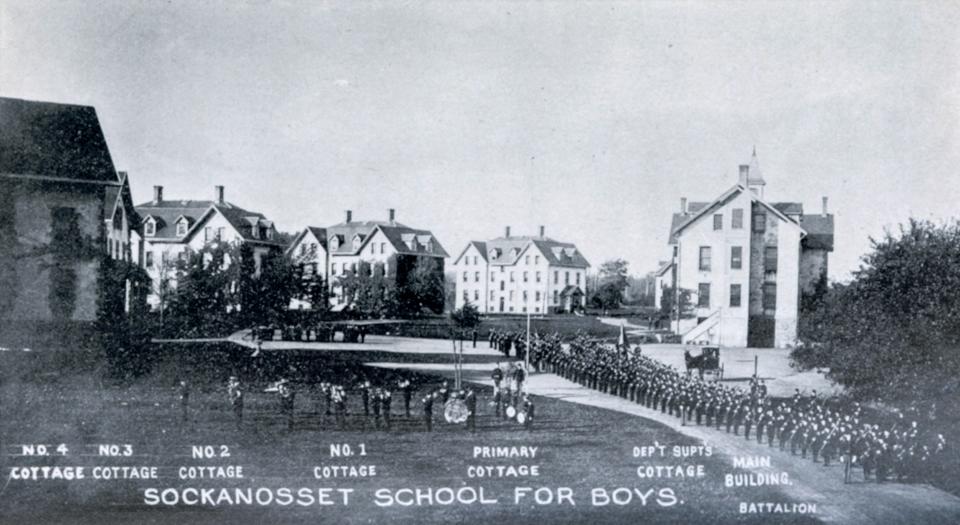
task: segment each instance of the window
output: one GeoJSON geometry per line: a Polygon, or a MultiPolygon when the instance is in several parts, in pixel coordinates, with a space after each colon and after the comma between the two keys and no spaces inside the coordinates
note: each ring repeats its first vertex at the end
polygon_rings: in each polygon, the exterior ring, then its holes
{"type": "Polygon", "coordinates": [[[539,265],[540,259],[539,255],[536,255],[535,258],[535,264],[539,265]]]}
{"type": "Polygon", "coordinates": [[[515,280],[515,275],[513,271],[511,271],[509,275],[509,278],[510,282],[514,282],[515,280]]]}
{"type": "Polygon", "coordinates": [[[475,277],[474,282],[480,283],[480,273],[481,272],[477,271],[474,276],[475,277]]]}
{"type": "Polygon", "coordinates": [[[463,282],[468,282],[468,272],[464,271],[463,274],[463,282]]]}
{"type": "Polygon", "coordinates": [[[331,275],[336,275],[337,273],[337,264],[335,263],[331,263],[331,266],[330,271],[331,275]]]}
{"type": "Polygon", "coordinates": [[[464,302],[468,302],[469,300],[469,292],[466,290],[464,290],[463,293],[463,298],[464,302]]]}
{"type": "Polygon", "coordinates": [[[148,268],[152,268],[154,263],[154,255],[152,251],[146,251],[145,254],[145,266],[148,268]]]}
{"type": "Polygon", "coordinates": [[[556,271],[554,273],[554,284],[558,284],[559,280],[559,273],[560,272],[556,271]]]}
{"type": "Polygon", "coordinates": [[[730,265],[731,269],[742,269],[742,246],[731,246],[731,252],[730,265]]]}
{"type": "Polygon", "coordinates": [[[529,265],[530,263],[530,257],[531,256],[527,255],[525,257],[525,265],[529,265]]]}
{"type": "MultiPolygon", "coordinates": [[[[300,254],[301,256],[305,256],[307,251],[307,245],[305,244],[301,244],[300,247],[300,254]]],[[[206,227],[205,230],[207,229],[206,227]]]]}
{"type": "Polygon", "coordinates": [[[571,272],[567,271],[565,273],[565,285],[569,285],[570,281],[570,273],[571,272]]]}
{"type": "Polygon", "coordinates": [[[381,242],[380,245],[380,254],[384,254],[385,252],[385,248],[386,244],[385,242],[381,242]]]}
{"type": "Polygon", "coordinates": [[[699,271],[711,271],[711,247],[699,247],[699,271]]]}
{"type": "Polygon", "coordinates": [[[765,311],[775,311],[776,307],[776,283],[767,282],[763,284],[763,293],[762,306],[765,311]]]}
{"type": "Polygon", "coordinates": [[[753,232],[760,233],[765,232],[766,220],[766,214],[762,212],[753,215],[753,232]]]}
{"type": "Polygon", "coordinates": [[[558,290],[554,290],[553,295],[553,303],[557,304],[558,302],[559,304],[559,294],[558,290]]]}
{"type": "Polygon", "coordinates": [[[155,223],[152,219],[146,222],[144,228],[144,232],[146,236],[154,236],[156,232],[155,223]]]}
{"type": "Polygon", "coordinates": [[[730,287],[730,307],[741,307],[741,284],[731,284],[730,287]]]}
{"type": "Polygon", "coordinates": [[[535,274],[535,281],[538,283],[542,282],[541,281],[541,272],[537,271],[535,274]]]}
{"type": "Polygon", "coordinates": [[[114,244],[114,254],[115,258],[120,258],[121,256],[121,252],[120,241],[115,239],[114,244]]]}
{"type": "Polygon", "coordinates": [[[491,290],[490,293],[490,300],[493,301],[495,296],[494,293],[495,292],[491,290]]]}
{"type": "Polygon", "coordinates": [[[710,308],[710,283],[700,283],[698,286],[698,307],[703,308],[710,308]]]}
{"type": "Polygon", "coordinates": [[[525,271],[523,273],[523,282],[528,282],[528,273],[529,272],[525,271]]]}
{"type": "Polygon", "coordinates": [[[475,301],[479,301],[479,290],[475,290],[474,293],[474,299],[475,301]]]}
{"type": "Polygon", "coordinates": [[[528,298],[528,293],[525,289],[523,292],[523,301],[526,302],[527,302],[528,298]]]}
{"type": "Polygon", "coordinates": [[[525,306],[523,307],[522,308],[522,312],[526,313],[527,311],[527,307],[525,306]]]}
{"type": "Polygon", "coordinates": [[[216,231],[216,240],[220,240],[224,239],[225,235],[225,228],[223,227],[218,227],[216,231]]]}
{"type": "Polygon", "coordinates": [[[767,246],[764,250],[764,268],[766,272],[777,272],[777,267],[778,251],[776,246],[767,246]]]}
{"type": "Polygon", "coordinates": [[[512,301],[514,300],[514,291],[512,290],[510,291],[509,292],[509,300],[512,301]]]}
{"type": "Polygon", "coordinates": [[[723,215],[721,214],[714,214],[713,217],[713,229],[716,231],[722,230],[723,220],[723,215]]]}
{"type": "Polygon", "coordinates": [[[541,292],[537,291],[536,293],[535,291],[535,301],[539,302],[541,299],[541,292]]]}
{"type": "Polygon", "coordinates": [[[576,279],[576,283],[579,287],[580,283],[581,275],[578,271],[575,275],[576,279]]]}
{"type": "Polygon", "coordinates": [[[495,274],[491,273],[490,275],[491,279],[491,282],[495,282],[495,274]]]}
{"type": "Polygon", "coordinates": [[[500,281],[500,290],[503,291],[505,290],[505,281],[500,281]]]}
{"type": "Polygon", "coordinates": [[[743,229],[743,209],[738,208],[732,210],[732,220],[731,229],[743,229]]]}
{"type": "Polygon", "coordinates": [[[211,227],[205,227],[204,230],[204,241],[205,243],[209,242],[213,240],[213,231],[211,227]]]}

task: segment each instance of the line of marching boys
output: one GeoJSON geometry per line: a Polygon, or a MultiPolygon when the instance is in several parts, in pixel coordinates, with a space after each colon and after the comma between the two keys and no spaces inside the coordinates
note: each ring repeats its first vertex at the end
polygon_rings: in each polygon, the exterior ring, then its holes
{"type": "MultiPolygon", "coordinates": [[[[324,405],[323,410],[324,415],[334,417],[338,426],[343,428],[348,414],[348,392],[358,395],[362,401],[364,417],[373,416],[376,428],[391,429],[393,392],[401,393],[403,400],[403,413],[408,419],[411,415],[411,401],[415,388],[409,379],[401,378],[396,381],[394,390],[386,386],[374,386],[369,380],[362,380],[351,390],[341,385],[328,382],[319,382],[319,393],[324,405]]],[[[439,411],[442,416],[445,405],[452,399],[463,399],[467,410],[466,426],[469,431],[476,431],[477,405],[477,393],[471,388],[452,390],[446,380],[440,386],[428,392],[422,400],[424,430],[432,432],[435,404],[440,403],[439,411]]],[[[513,380],[505,391],[495,387],[494,399],[497,407],[496,413],[497,417],[506,412],[507,403],[518,406],[522,403],[526,417],[525,427],[530,428],[533,418],[533,403],[525,393],[520,394],[523,379],[516,379],[522,367],[512,365],[509,369],[513,380]],[[516,396],[508,395],[515,390],[516,396]]],[[[287,378],[281,378],[262,391],[277,395],[278,410],[286,422],[288,429],[293,429],[295,420],[295,401],[297,393],[292,383],[287,378]]],[[[243,425],[245,390],[237,376],[230,376],[226,386],[226,393],[238,430],[243,425]]],[[[180,380],[177,387],[182,421],[188,420],[191,387],[188,381],[180,380]]]]}
{"type": "Polygon", "coordinates": [[[618,396],[680,418],[683,425],[692,424],[711,426],[739,435],[741,427],[745,439],[751,439],[752,433],[759,444],[766,438],[767,445],[800,454],[804,458],[809,454],[815,463],[821,458],[825,467],[838,458],[844,465],[844,480],[850,482],[851,468],[860,467],[865,480],[872,477],[878,482],[894,478],[898,480],[922,480],[934,475],[946,464],[947,443],[942,435],[923,430],[915,421],[905,424],[903,419],[887,426],[867,422],[858,404],[841,404],[830,398],[822,399],[815,394],[807,396],[797,391],[790,400],[772,400],[767,396],[766,385],[757,377],[752,378],[749,391],[683,374],[671,367],[635,352],[618,349],[613,351],[601,342],[578,336],[564,349],[558,337],[533,339],[531,346],[544,363],[547,370],[592,389],[618,396]]]}

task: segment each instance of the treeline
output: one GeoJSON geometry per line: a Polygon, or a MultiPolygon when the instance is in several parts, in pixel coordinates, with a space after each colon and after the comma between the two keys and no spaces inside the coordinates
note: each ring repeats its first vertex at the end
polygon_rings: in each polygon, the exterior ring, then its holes
{"type": "Polygon", "coordinates": [[[845,386],[854,395],[888,401],[927,400],[934,403],[954,399],[960,389],[960,223],[936,224],[926,221],[912,220],[894,232],[888,232],[880,239],[871,239],[871,249],[849,283],[828,285],[821,283],[816,292],[803,298],[800,332],[801,342],[791,355],[795,365],[803,369],[822,367],[829,368],[828,377],[845,386]]]}

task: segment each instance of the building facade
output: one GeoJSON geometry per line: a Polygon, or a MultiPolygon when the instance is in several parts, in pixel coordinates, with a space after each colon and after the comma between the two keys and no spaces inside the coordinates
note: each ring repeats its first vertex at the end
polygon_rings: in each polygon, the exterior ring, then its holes
{"type": "Polygon", "coordinates": [[[568,312],[584,308],[586,303],[586,271],[591,266],[574,244],[554,240],[545,236],[545,228],[541,227],[539,236],[512,236],[508,226],[504,236],[486,241],[471,241],[454,261],[453,267],[456,272],[456,309],[469,302],[482,312],[490,314],[568,312]]]}
{"type": "Polygon", "coordinates": [[[681,211],[673,216],[670,235],[673,269],[664,269],[676,282],[674,294],[684,290],[690,293],[690,304],[675,326],[685,342],[706,342],[731,346],[770,347],[788,347],[796,343],[800,294],[811,291],[821,279],[826,279],[828,254],[833,248],[833,216],[827,213],[826,197],[820,214],[805,214],[801,202],[769,202],[764,199],[764,182],[755,151],[750,165],[741,165],[738,183],[711,202],[691,202],[681,199],[681,211]]]}
{"type": "MultiPolygon", "coordinates": [[[[346,211],[345,221],[325,228],[308,227],[299,233],[286,252],[288,256],[296,258],[304,264],[304,271],[323,271],[325,280],[329,285],[331,307],[335,310],[345,309],[350,303],[338,280],[356,271],[361,262],[368,263],[371,267],[382,264],[386,275],[393,275],[398,282],[404,282],[409,272],[419,264],[429,264],[439,275],[441,285],[445,259],[449,256],[433,233],[428,230],[413,228],[397,222],[395,209],[389,209],[387,221],[354,221],[351,209],[346,211]]],[[[430,307],[438,312],[442,310],[443,304],[430,307]]],[[[306,309],[310,305],[301,305],[306,309]]]]}
{"type": "Polygon", "coordinates": [[[141,220],[143,236],[143,253],[139,260],[153,281],[153,288],[148,297],[148,303],[155,308],[159,304],[163,286],[176,287],[175,270],[177,261],[184,259],[189,252],[196,252],[213,243],[224,243],[236,245],[245,245],[251,249],[255,271],[259,272],[261,261],[265,253],[282,250],[274,224],[261,213],[240,208],[224,199],[224,186],[215,186],[214,200],[172,200],[164,199],[162,186],[154,186],[154,200],[136,206],[136,211],[141,220]]]}
{"type": "Polygon", "coordinates": [[[24,329],[50,321],[89,323],[96,319],[100,259],[105,253],[116,259],[129,260],[136,228],[134,211],[127,204],[129,185],[127,177],[118,177],[94,107],[0,98],[0,291],[0,320],[24,329]]]}

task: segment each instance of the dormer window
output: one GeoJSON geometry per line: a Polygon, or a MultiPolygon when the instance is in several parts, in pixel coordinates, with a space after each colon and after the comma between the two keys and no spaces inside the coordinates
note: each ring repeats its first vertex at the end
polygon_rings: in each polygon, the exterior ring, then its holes
{"type": "Polygon", "coordinates": [[[361,239],[358,234],[358,236],[353,237],[352,244],[352,250],[357,252],[360,248],[361,244],[361,239]]]}
{"type": "Polygon", "coordinates": [[[144,226],[144,234],[147,236],[154,236],[156,233],[156,223],[154,219],[150,218],[146,222],[144,226]]]}
{"type": "Polygon", "coordinates": [[[187,220],[183,219],[178,221],[176,227],[176,234],[178,237],[182,237],[186,235],[188,228],[187,220]]]}
{"type": "Polygon", "coordinates": [[[335,251],[339,249],[340,243],[339,238],[338,236],[335,236],[331,237],[330,242],[331,249],[335,251]]]}

